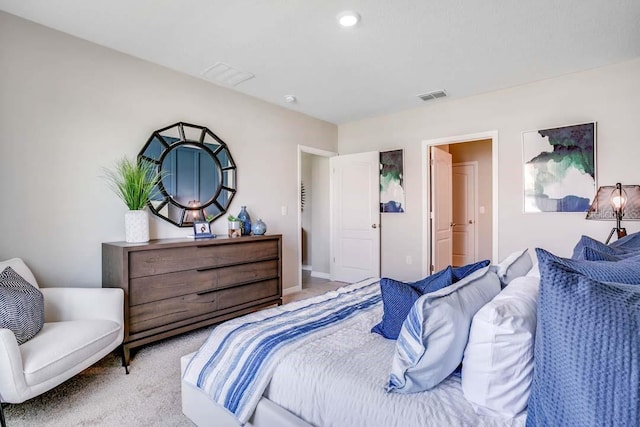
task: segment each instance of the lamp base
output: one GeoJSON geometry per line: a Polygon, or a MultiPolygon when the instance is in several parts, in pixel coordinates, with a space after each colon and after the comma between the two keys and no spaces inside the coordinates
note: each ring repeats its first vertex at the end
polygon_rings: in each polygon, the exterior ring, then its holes
{"type": "Polygon", "coordinates": [[[619,239],[626,236],[627,234],[626,230],[625,228],[613,227],[605,243],[606,244],[608,244],[611,239],[612,235],[613,237],[614,232],[617,232],[617,238],[619,239]]]}

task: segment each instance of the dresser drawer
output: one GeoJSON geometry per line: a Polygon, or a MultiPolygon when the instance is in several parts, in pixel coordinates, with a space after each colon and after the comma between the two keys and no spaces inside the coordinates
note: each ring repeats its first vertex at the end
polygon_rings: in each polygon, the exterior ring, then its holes
{"type": "Polygon", "coordinates": [[[193,293],[212,290],[262,280],[275,278],[279,276],[279,265],[278,260],[271,260],[211,269],[182,271],[173,273],[168,273],[131,279],[130,286],[129,304],[132,306],[193,293]]]}
{"type": "Polygon", "coordinates": [[[210,292],[196,293],[162,300],[130,307],[130,335],[205,314],[213,313],[217,310],[220,310],[266,298],[280,296],[279,278],[236,287],[210,292]]]}
{"type": "Polygon", "coordinates": [[[267,259],[276,259],[279,255],[278,240],[266,240],[265,241],[243,242],[220,245],[207,245],[201,246],[179,247],[132,252],[129,259],[130,277],[135,278],[172,272],[196,269],[203,269],[267,259]]]}

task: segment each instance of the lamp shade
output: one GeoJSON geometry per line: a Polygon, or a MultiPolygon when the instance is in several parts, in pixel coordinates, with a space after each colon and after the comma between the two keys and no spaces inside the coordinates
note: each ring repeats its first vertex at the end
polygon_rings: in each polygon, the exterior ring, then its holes
{"type": "Polygon", "coordinates": [[[622,215],[621,219],[628,220],[640,220],[640,185],[622,185],[618,186],[600,186],[593,201],[587,212],[586,219],[591,220],[617,220],[617,210],[622,210],[622,215]]]}

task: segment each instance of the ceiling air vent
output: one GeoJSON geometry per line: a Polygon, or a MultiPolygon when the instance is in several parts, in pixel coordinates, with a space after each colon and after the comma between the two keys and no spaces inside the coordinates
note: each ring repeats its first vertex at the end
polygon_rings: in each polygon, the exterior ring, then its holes
{"type": "Polygon", "coordinates": [[[206,78],[220,84],[228,86],[235,86],[256,76],[252,73],[241,71],[227,64],[220,62],[218,62],[213,65],[202,72],[202,75],[206,78]]]}
{"type": "Polygon", "coordinates": [[[446,92],[443,90],[439,90],[437,91],[433,91],[428,93],[422,94],[417,96],[424,101],[427,101],[435,99],[442,98],[447,96],[446,92]]]}

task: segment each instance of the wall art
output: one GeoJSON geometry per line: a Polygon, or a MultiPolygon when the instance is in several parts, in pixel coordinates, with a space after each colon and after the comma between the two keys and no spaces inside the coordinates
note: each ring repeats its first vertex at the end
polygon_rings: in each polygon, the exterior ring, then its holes
{"type": "Polygon", "coordinates": [[[380,152],[380,213],[403,213],[405,210],[405,197],[403,175],[403,149],[380,152]]]}
{"type": "Polygon", "coordinates": [[[524,167],[524,213],[545,212],[587,212],[596,191],[596,177],[595,173],[596,157],[596,122],[587,123],[526,132],[522,132],[524,167]]]}

